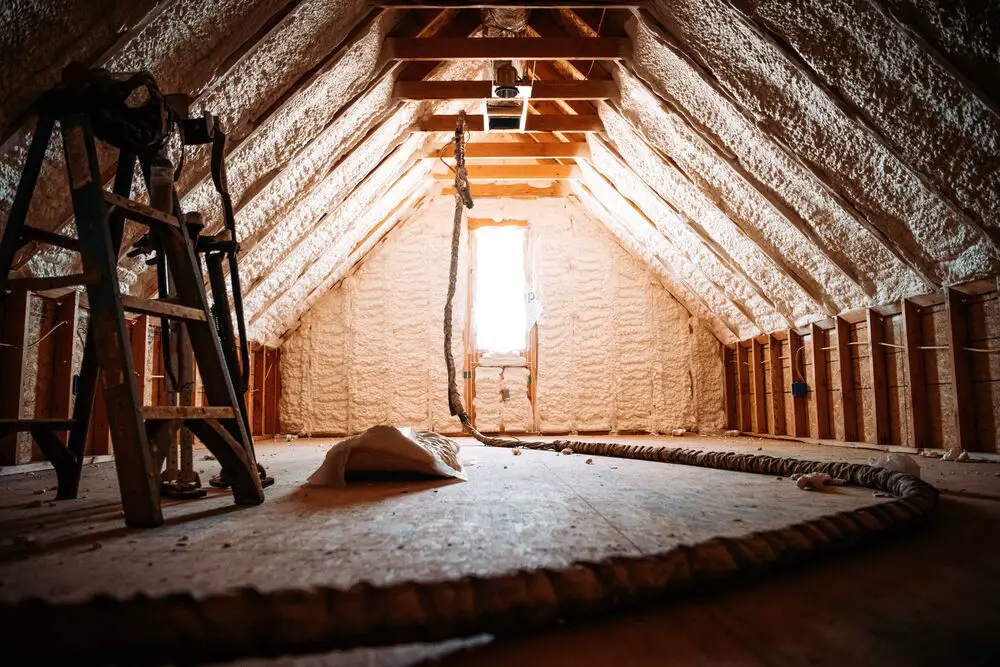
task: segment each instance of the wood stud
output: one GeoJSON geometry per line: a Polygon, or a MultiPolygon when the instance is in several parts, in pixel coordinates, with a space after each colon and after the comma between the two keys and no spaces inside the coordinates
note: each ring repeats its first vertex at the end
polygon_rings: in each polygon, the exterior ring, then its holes
{"type": "Polygon", "coordinates": [[[769,432],[774,435],[785,435],[787,432],[785,415],[784,394],[784,377],[781,350],[782,346],[781,341],[772,333],[768,338],[768,352],[769,370],[771,382],[771,415],[769,432]]]}
{"type": "Polygon", "coordinates": [[[760,434],[767,433],[766,403],[764,371],[764,359],[763,344],[754,338],[751,342],[751,372],[753,407],[753,432],[760,434]]]}
{"type": "Polygon", "coordinates": [[[857,441],[857,410],[852,357],[850,351],[850,323],[844,318],[839,316],[835,318],[837,361],[840,387],[841,425],[844,441],[857,441]]]}
{"type": "Polygon", "coordinates": [[[903,339],[906,375],[908,388],[906,393],[908,401],[908,436],[907,445],[914,448],[929,447],[929,426],[926,379],[923,352],[919,349],[923,343],[923,338],[918,307],[911,299],[903,299],[901,305],[903,324],[903,339]]]}
{"type": "Polygon", "coordinates": [[[828,369],[827,362],[828,356],[824,348],[828,347],[826,332],[815,323],[810,326],[812,342],[812,348],[811,352],[813,372],[813,402],[817,430],[816,438],[827,438],[832,436],[829,414],[830,410],[828,369]]]}
{"type": "MultiPolygon", "coordinates": [[[[790,374],[792,382],[805,381],[804,368],[804,349],[802,337],[799,333],[789,329],[787,341],[790,374]]],[[[807,396],[797,396],[792,395],[792,422],[789,434],[798,437],[804,437],[808,435],[807,396]]]]}
{"type": "Polygon", "coordinates": [[[892,440],[888,402],[887,372],[883,322],[882,318],[872,309],[868,309],[867,314],[868,353],[869,367],[869,396],[874,416],[874,434],[865,434],[873,444],[889,444],[892,440]]]}
{"type": "Polygon", "coordinates": [[[946,327],[948,346],[948,365],[951,373],[951,405],[956,427],[957,445],[967,450],[975,450],[976,438],[973,410],[971,374],[969,363],[969,353],[964,349],[968,344],[967,310],[961,293],[951,288],[944,288],[944,295],[946,318],[946,327]]]}

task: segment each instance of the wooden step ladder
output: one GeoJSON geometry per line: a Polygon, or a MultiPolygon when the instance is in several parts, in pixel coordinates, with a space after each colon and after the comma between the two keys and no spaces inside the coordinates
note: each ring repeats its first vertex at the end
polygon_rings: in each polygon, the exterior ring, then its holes
{"type": "Polygon", "coordinates": [[[0,419],[0,436],[12,431],[28,431],[57,472],[59,500],[77,496],[84,450],[98,378],[104,391],[125,518],[129,526],[158,526],[163,520],[160,505],[160,473],[172,433],[182,426],[192,431],[219,461],[237,504],[260,504],[264,497],[252,446],[209,305],[200,266],[185,225],[172,213],[180,212],[175,191],[170,187],[171,201],[156,208],[129,199],[137,158],[149,184],[152,155],[139,156],[132,149],[120,147],[113,192],[103,190],[91,120],[85,112],[60,115],[41,113],[0,246],[0,299],[14,291],[85,285],[91,314],[72,419],[0,419]],[[126,310],[185,321],[209,406],[141,406],[125,319],[126,310]],[[27,212],[56,119],[62,136],[78,238],[26,226],[27,212]],[[169,300],[141,298],[120,293],[117,269],[125,219],[145,225],[157,241],[172,277],[176,296],[169,300]],[[83,271],[77,275],[37,278],[9,278],[17,249],[30,242],[44,243],[81,253],[83,271]],[[55,433],[69,431],[66,446],[55,433]]]}

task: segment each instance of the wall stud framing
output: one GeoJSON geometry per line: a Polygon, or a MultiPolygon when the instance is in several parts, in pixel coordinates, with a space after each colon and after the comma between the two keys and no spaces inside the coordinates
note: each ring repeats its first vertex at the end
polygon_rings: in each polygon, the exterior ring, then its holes
{"type": "Polygon", "coordinates": [[[869,436],[869,440],[876,444],[886,444],[891,443],[892,439],[889,415],[886,357],[886,349],[884,345],[884,336],[883,321],[879,314],[872,309],[867,309],[867,327],[869,354],[869,369],[870,379],[869,392],[874,414],[874,433],[869,436]]]}
{"type": "Polygon", "coordinates": [[[976,437],[973,411],[972,386],[968,351],[964,349],[968,344],[967,310],[961,293],[951,288],[944,288],[944,298],[946,313],[946,326],[948,346],[948,362],[952,377],[951,400],[955,422],[958,447],[968,450],[975,449],[976,437]]]}
{"type": "Polygon", "coordinates": [[[836,340],[836,346],[838,358],[841,404],[841,424],[843,432],[843,439],[848,442],[856,441],[858,436],[857,423],[856,394],[854,385],[853,366],[850,351],[850,323],[844,318],[839,316],[835,318],[836,340]]]}
{"type": "Polygon", "coordinates": [[[903,299],[901,305],[903,324],[903,340],[907,383],[908,417],[908,438],[907,445],[914,448],[929,447],[929,427],[926,380],[924,361],[924,356],[920,348],[923,344],[923,337],[920,323],[918,306],[912,300],[903,299]]]}
{"type": "Polygon", "coordinates": [[[784,400],[784,376],[781,355],[781,341],[772,333],[768,338],[768,352],[769,370],[771,382],[771,406],[770,433],[774,435],[783,435],[787,434],[784,400]]]}

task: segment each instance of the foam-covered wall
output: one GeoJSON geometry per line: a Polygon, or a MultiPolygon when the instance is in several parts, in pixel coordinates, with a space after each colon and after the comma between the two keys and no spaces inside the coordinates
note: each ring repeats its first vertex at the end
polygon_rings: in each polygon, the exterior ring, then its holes
{"type": "MultiPolygon", "coordinates": [[[[660,432],[678,428],[713,430],[722,425],[722,374],[718,339],[667,292],[658,276],[623,246],[572,197],[564,199],[478,201],[473,216],[528,220],[534,290],[539,297],[537,402],[533,430],[544,432],[623,431],[660,432]]],[[[448,415],[441,324],[446,293],[453,199],[436,196],[384,239],[357,268],[317,301],[282,345],[281,430],[315,435],[353,433],[383,422],[455,433],[458,423],[448,415]]],[[[455,357],[460,361],[465,314],[465,256],[463,251],[455,321],[455,357]]],[[[524,428],[520,411],[493,405],[488,412],[498,421],[508,414],[514,431],[524,428]]]]}

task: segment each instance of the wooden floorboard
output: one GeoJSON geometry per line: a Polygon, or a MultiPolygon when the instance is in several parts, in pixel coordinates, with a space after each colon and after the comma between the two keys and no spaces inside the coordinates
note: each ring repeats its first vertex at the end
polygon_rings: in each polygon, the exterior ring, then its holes
{"type": "MultiPolygon", "coordinates": [[[[299,440],[294,444],[258,444],[261,460],[278,480],[262,506],[238,510],[227,493],[213,491],[205,501],[166,503],[162,529],[129,532],[122,527],[112,465],[86,467],[80,500],[52,503],[52,473],[0,477],[0,599],[13,600],[30,594],[70,601],[101,591],[121,595],[141,589],[155,595],[189,589],[203,594],[243,583],[266,589],[324,584],[345,585],[364,579],[380,582],[482,573],[659,550],[718,534],[737,534],[877,501],[867,490],[838,488],[826,494],[800,491],[791,480],[642,462],[527,452],[515,458],[508,450],[462,447],[470,481],[360,482],[342,491],[305,486],[303,481],[319,464],[331,440],[299,440]]],[[[1000,604],[1000,465],[985,463],[955,463],[919,458],[924,478],[943,490],[940,511],[930,525],[907,537],[809,565],[738,588],[596,622],[520,638],[471,640],[239,663],[257,665],[411,666],[431,663],[451,666],[528,664],[565,665],[922,665],[972,665],[985,656],[1000,654],[996,625],[1000,604]]],[[[874,452],[756,438],[671,438],[631,437],[616,440],[832,460],[865,461],[874,452]]],[[[217,471],[217,464],[199,451],[195,459],[203,479],[217,471]]]]}

